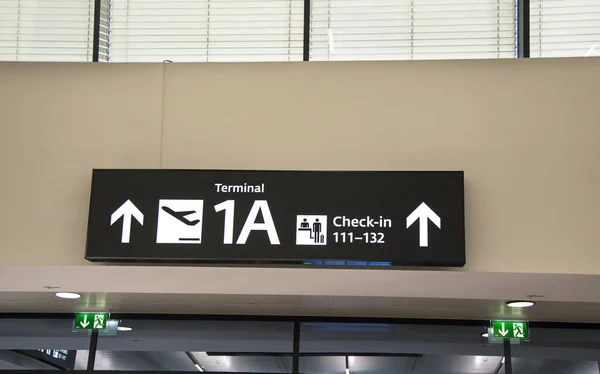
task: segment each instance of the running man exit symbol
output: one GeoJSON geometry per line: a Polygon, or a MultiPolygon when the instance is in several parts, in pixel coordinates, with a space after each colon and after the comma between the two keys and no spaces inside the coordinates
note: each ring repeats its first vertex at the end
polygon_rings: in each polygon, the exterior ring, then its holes
{"type": "Polygon", "coordinates": [[[202,235],[203,200],[160,199],[159,202],[156,243],[173,244],[200,244],[202,235]]]}
{"type": "Polygon", "coordinates": [[[524,338],[524,324],[522,323],[513,323],[513,336],[516,338],[524,338]]]}
{"type": "Polygon", "coordinates": [[[296,234],[296,245],[327,245],[327,215],[297,215],[296,234]]]}
{"type": "Polygon", "coordinates": [[[95,315],[94,320],[94,329],[101,329],[105,328],[106,324],[105,323],[105,316],[102,314],[98,315],[95,315]]]}

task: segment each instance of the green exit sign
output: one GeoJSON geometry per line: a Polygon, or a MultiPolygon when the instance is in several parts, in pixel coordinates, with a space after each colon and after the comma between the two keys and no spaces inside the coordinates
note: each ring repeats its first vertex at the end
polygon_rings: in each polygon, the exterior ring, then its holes
{"type": "Polygon", "coordinates": [[[529,329],[528,322],[520,321],[492,321],[493,333],[494,338],[516,339],[520,339],[529,340],[529,329]]]}
{"type": "Polygon", "coordinates": [[[76,330],[102,330],[106,329],[109,315],[108,313],[77,313],[75,317],[74,328],[76,330]]]}

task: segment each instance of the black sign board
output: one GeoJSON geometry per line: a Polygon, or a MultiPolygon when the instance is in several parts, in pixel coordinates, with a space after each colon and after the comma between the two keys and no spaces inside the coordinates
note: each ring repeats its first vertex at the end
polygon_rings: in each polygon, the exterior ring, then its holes
{"type": "Polygon", "coordinates": [[[380,264],[418,266],[461,266],[465,265],[464,184],[463,172],[410,172],[378,171],[367,172],[325,171],[243,171],[221,170],[94,170],[93,175],[86,255],[89,261],[136,261],[178,263],[184,262],[251,263],[314,263],[320,261],[342,261],[348,264],[380,264]]]}

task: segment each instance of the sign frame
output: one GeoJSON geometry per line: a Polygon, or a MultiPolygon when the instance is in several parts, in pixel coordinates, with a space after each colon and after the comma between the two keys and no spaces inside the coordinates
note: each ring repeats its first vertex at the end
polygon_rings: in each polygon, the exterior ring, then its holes
{"type": "MultiPolygon", "coordinates": [[[[85,259],[94,262],[135,262],[169,264],[275,264],[317,266],[376,267],[383,266],[460,267],[466,265],[464,191],[464,171],[290,171],[143,169],[93,169],[93,175],[85,259]],[[331,219],[338,216],[324,208],[329,217],[329,234],[325,224],[320,236],[327,246],[323,252],[317,252],[314,247],[299,242],[297,232],[295,245],[290,244],[289,236],[282,247],[282,255],[258,254],[256,248],[235,252],[230,249],[241,241],[240,225],[253,214],[248,201],[252,194],[232,193],[221,193],[217,202],[214,192],[210,197],[203,196],[207,188],[195,195],[181,181],[198,186],[205,176],[210,189],[222,184],[213,182],[223,180],[222,190],[233,180],[246,181],[257,190],[254,203],[262,198],[269,204],[280,194],[282,185],[293,190],[282,193],[291,194],[297,186],[292,182],[299,181],[310,188],[309,180],[321,181],[326,188],[326,196],[333,196],[332,180],[355,192],[340,192],[341,198],[349,202],[349,196],[361,197],[355,193],[374,186],[390,196],[390,189],[380,188],[383,182],[390,181],[401,187],[398,194],[409,194],[412,198],[396,197],[398,201],[411,206],[394,216],[394,230],[401,228],[411,234],[411,248],[400,242],[396,247],[398,252],[392,256],[382,254],[381,247],[357,255],[357,251],[340,254],[342,250],[334,247],[343,240],[370,241],[373,233],[359,231],[335,232],[331,219]],[[185,246],[180,240],[196,240],[204,245],[208,233],[200,234],[189,228],[175,237],[167,230],[162,234],[161,227],[171,229],[179,221],[190,226],[197,222],[203,224],[216,214],[222,219],[229,211],[222,204],[234,198],[238,209],[238,198],[245,212],[235,216],[237,226],[229,243],[235,245],[229,247],[219,244],[226,253],[214,255],[216,249],[210,246],[211,254],[206,255],[204,249],[197,256],[188,256],[181,248],[185,246]],[[149,255],[130,254],[126,251],[108,254],[99,249],[99,242],[109,235],[98,234],[97,226],[109,224],[114,232],[119,231],[119,238],[114,246],[130,245],[136,241],[141,227],[155,230],[156,243],[146,241],[146,248],[152,248],[149,255]],[[151,189],[135,198],[119,189],[133,191],[151,189]],[[446,242],[434,252],[431,248],[440,242],[441,231],[446,242]],[[177,217],[184,211],[203,211],[203,214],[193,214],[177,217]],[[98,206],[111,205],[110,211],[97,212],[98,206]],[[166,185],[163,179],[179,181],[180,185],[166,185]],[[165,255],[156,255],[158,246],[163,246],[165,255]],[[148,196],[153,194],[154,205],[148,205],[148,196]],[[104,194],[120,195],[111,201],[104,194]],[[178,200],[184,201],[184,205],[174,205],[178,200]],[[407,256],[403,254],[410,250],[416,252],[407,256]],[[298,255],[302,248],[307,255],[298,255]],[[106,180],[111,178],[115,179],[114,184],[106,180]],[[144,183],[131,180],[144,179],[144,183]],[[155,191],[162,188],[161,194],[155,191]]],[[[376,209],[365,209],[368,203],[357,201],[364,212],[356,218],[349,213],[347,225],[361,225],[363,220],[378,216],[380,227],[392,221],[376,209]]],[[[318,221],[322,211],[309,207],[306,212],[290,210],[289,216],[298,217],[298,225],[302,225],[300,217],[318,221]]],[[[379,198],[376,190],[366,198],[375,201],[379,198]]],[[[280,211],[273,211],[274,218],[279,221],[282,215],[280,211]]],[[[379,231],[372,241],[380,240],[383,234],[379,231]]],[[[392,252],[389,247],[396,244],[392,237],[386,250],[392,252]]],[[[288,221],[284,226],[286,231],[290,225],[288,221]]]]}

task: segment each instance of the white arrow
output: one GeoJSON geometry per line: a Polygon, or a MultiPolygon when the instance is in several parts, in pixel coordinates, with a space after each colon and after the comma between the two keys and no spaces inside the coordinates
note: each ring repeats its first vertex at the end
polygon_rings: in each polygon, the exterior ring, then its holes
{"type": "Polygon", "coordinates": [[[80,323],[83,328],[86,328],[90,323],[91,322],[87,321],[87,315],[84,315],[84,320],[81,322],[80,323]]]}
{"type": "Polygon", "coordinates": [[[431,220],[437,227],[441,229],[441,218],[429,207],[423,202],[407,217],[406,224],[408,229],[415,221],[419,220],[420,243],[420,247],[428,247],[428,220],[431,220]]]}
{"type": "Polygon", "coordinates": [[[509,331],[505,329],[505,324],[503,323],[501,324],[502,328],[499,332],[503,337],[507,335],[509,331]]]}
{"type": "Polygon", "coordinates": [[[130,239],[130,235],[132,222],[132,216],[143,226],[144,215],[142,213],[129,199],[124,204],[119,207],[115,212],[111,214],[111,226],[123,216],[123,222],[121,243],[129,243],[130,239]]]}

